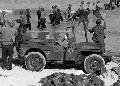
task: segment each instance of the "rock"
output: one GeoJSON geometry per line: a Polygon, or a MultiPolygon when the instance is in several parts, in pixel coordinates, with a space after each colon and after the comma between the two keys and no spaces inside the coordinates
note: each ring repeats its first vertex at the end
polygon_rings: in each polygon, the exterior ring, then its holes
{"type": "Polygon", "coordinates": [[[50,81],[46,81],[48,82],[42,83],[44,84],[40,86],[53,86],[50,81]]]}
{"type": "Polygon", "coordinates": [[[112,61],[110,62],[105,65],[106,69],[106,70],[110,70],[114,67],[119,67],[119,64],[115,62],[112,61]]]}
{"type": "Polygon", "coordinates": [[[86,82],[86,86],[104,86],[104,81],[102,80],[98,77],[97,78],[97,74],[91,74],[87,77],[86,82]]]}
{"type": "Polygon", "coordinates": [[[94,74],[90,74],[89,76],[84,74],[78,75],[71,74],[59,73],[55,73],[42,79],[40,82],[40,83],[44,84],[41,86],[103,86],[104,85],[104,81],[102,80],[98,77],[97,78],[97,73],[96,75],[94,74]]]}
{"type": "Polygon", "coordinates": [[[115,84],[113,83],[117,82],[118,78],[118,76],[114,71],[108,70],[107,71],[107,72],[102,75],[104,76],[100,76],[100,79],[104,81],[105,82],[105,86],[109,86],[115,84]]]}
{"type": "Polygon", "coordinates": [[[115,72],[119,77],[120,75],[120,67],[113,67],[111,70],[115,72]]]}
{"type": "Polygon", "coordinates": [[[119,80],[112,85],[114,86],[120,86],[120,80],[119,80]]]}

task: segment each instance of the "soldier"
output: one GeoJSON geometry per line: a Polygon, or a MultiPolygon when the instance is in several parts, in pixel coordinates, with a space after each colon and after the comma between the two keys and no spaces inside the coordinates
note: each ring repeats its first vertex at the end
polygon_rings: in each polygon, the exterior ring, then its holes
{"type": "Polygon", "coordinates": [[[90,10],[88,9],[83,9],[83,1],[82,3],[81,1],[82,5],[80,5],[79,14],[79,18],[78,25],[82,22],[86,24],[84,24],[86,28],[87,25],[88,27],[89,19],[88,21],[88,16],[90,12],[90,10]]]}
{"type": "Polygon", "coordinates": [[[26,9],[26,12],[27,22],[30,22],[31,15],[30,14],[30,10],[28,9],[26,9]]]}
{"type": "Polygon", "coordinates": [[[51,21],[51,25],[52,23],[54,26],[55,20],[55,14],[56,16],[55,6],[52,6],[52,14],[49,15],[51,21]]]}
{"type": "Polygon", "coordinates": [[[49,15],[51,22],[52,25],[55,25],[60,24],[60,21],[63,21],[63,18],[61,14],[60,10],[57,5],[53,6],[52,5],[53,13],[49,15]]]}
{"type": "Polygon", "coordinates": [[[0,24],[2,28],[4,24],[5,26],[5,11],[2,11],[2,14],[0,20],[0,24]]]}
{"type": "Polygon", "coordinates": [[[41,8],[41,13],[40,24],[42,31],[45,27],[46,29],[46,16],[45,18],[46,14],[44,8],[41,8]]]}
{"type": "Polygon", "coordinates": [[[77,14],[79,18],[78,21],[78,26],[80,23],[84,23],[83,24],[84,27],[85,33],[86,42],[88,42],[87,34],[88,22],[89,24],[88,15],[90,14],[90,10],[86,9],[87,10],[83,9],[83,1],[82,3],[81,1],[82,5],[79,5],[82,7],[78,10],[78,14],[77,14]]]}
{"type": "Polygon", "coordinates": [[[26,13],[27,21],[27,25],[29,28],[29,30],[31,30],[31,26],[30,17],[31,19],[30,10],[28,9],[26,9],[26,13]]]}
{"type": "Polygon", "coordinates": [[[105,46],[104,39],[106,38],[105,35],[104,29],[106,29],[106,25],[104,21],[104,26],[100,25],[101,23],[101,19],[97,19],[96,23],[97,25],[96,26],[92,28],[92,30],[89,29],[90,34],[91,33],[94,33],[92,39],[101,49],[104,54],[105,52],[105,46]]]}
{"type": "Polygon", "coordinates": [[[120,0],[110,0],[110,4],[114,6],[117,5],[115,6],[119,7],[119,4],[120,0]]]}
{"type": "Polygon", "coordinates": [[[63,21],[63,18],[61,14],[60,9],[57,8],[55,21],[55,24],[60,24],[60,21],[63,21]]]}
{"type": "MultiPolygon", "coordinates": [[[[17,34],[15,38],[15,45],[17,52],[19,52],[20,43],[23,41],[23,36],[24,32],[23,29],[23,25],[21,19],[16,19],[16,23],[19,23],[19,25],[17,29],[17,34]]],[[[18,55],[19,55],[20,54],[18,54],[18,55]]]]}
{"type": "Polygon", "coordinates": [[[58,17],[57,19],[57,12],[58,14],[57,10],[58,12],[58,6],[56,5],[54,6],[53,7],[53,25],[56,25],[57,21],[58,17]]]}
{"type": "Polygon", "coordinates": [[[16,32],[11,26],[11,22],[10,24],[9,20],[6,21],[6,26],[3,26],[0,31],[1,35],[2,45],[2,57],[3,63],[2,68],[4,69],[11,70],[12,68],[12,60],[14,51],[13,50],[14,46],[14,42],[15,38],[14,40],[15,37],[14,37],[16,33],[16,32]]]}
{"type": "Polygon", "coordinates": [[[3,25],[5,25],[5,11],[2,11],[2,17],[3,25]]]}
{"type": "Polygon", "coordinates": [[[120,4],[119,6],[120,0],[115,0],[115,4],[118,8],[120,6],[120,4]]]}
{"type": "Polygon", "coordinates": [[[38,24],[37,28],[41,27],[40,26],[40,22],[41,16],[41,8],[39,6],[39,9],[37,11],[38,20],[38,24]]]}
{"type": "Polygon", "coordinates": [[[94,5],[95,9],[93,9],[93,15],[94,15],[99,19],[100,19],[104,21],[104,20],[100,13],[100,7],[97,5],[99,2],[97,4],[93,3],[93,7],[94,5]]]}
{"type": "Polygon", "coordinates": [[[27,18],[24,11],[22,9],[20,12],[20,18],[21,24],[21,28],[24,34],[25,32],[26,34],[27,28],[27,18]]]}
{"type": "Polygon", "coordinates": [[[71,9],[72,5],[70,3],[67,9],[67,17],[68,19],[71,15],[71,9]]]}

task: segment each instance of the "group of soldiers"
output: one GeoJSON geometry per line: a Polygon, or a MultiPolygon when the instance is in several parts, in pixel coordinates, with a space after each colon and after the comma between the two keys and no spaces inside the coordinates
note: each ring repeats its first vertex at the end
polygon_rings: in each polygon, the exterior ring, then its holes
{"type": "Polygon", "coordinates": [[[108,4],[104,4],[105,8],[105,10],[114,10],[116,5],[118,8],[120,5],[120,0],[110,0],[108,4]]]}
{"type": "MultiPolygon", "coordinates": [[[[1,37],[2,43],[2,51],[3,69],[6,69],[11,70],[12,68],[12,62],[13,52],[14,54],[13,49],[15,45],[19,48],[19,43],[22,38],[23,34],[26,33],[27,29],[31,30],[31,22],[30,20],[31,16],[29,8],[24,11],[20,11],[20,18],[15,21],[18,23],[19,23],[19,27],[17,28],[17,32],[14,28],[13,30],[13,25],[8,19],[6,22],[4,18],[5,14],[3,11],[3,22],[0,22],[0,26],[1,24],[2,26],[0,30],[1,37]],[[9,56],[9,59],[6,58],[9,56]]],[[[96,8],[92,10],[88,8],[85,9],[83,8],[84,2],[81,2],[80,8],[75,12],[73,14],[71,9],[72,7],[72,5],[70,3],[67,9],[67,13],[66,20],[73,19],[70,21],[78,21],[78,26],[81,22],[82,23],[84,24],[85,36],[87,36],[87,31],[91,32],[89,33],[94,33],[92,38],[95,43],[99,46],[101,46],[100,47],[104,54],[105,52],[105,46],[104,39],[106,38],[105,36],[104,29],[106,29],[106,25],[104,21],[104,27],[103,25],[102,27],[101,22],[105,20],[102,17],[99,10],[101,9],[96,5],[95,6],[96,8]],[[96,16],[97,17],[96,26],[91,29],[88,29],[88,27],[89,21],[88,16],[92,11],[92,14],[96,16]]],[[[64,20],[60,10],[57,5],[53,5],[55,6],[52,6],[52,14],[49,15],[49,17],[53,26],[56,25],[60,24],[62,20],[63,21],[64,20]]],[[[43,29],[46,28],[46,14],[44,8],[40,8],[40,6],[36,13],[38,18],[38,23],[37,28],[43,29]]],[[[99,3],[101,2],[96,2],[99,3]]]]}
{"type": "Polygon", "coordinates": [[[63,18],[60,10],[57,5],[53,6],[52,7],[52,14],[49,15],[49,16],[51,23],[53,26],[56,25],[60,24],[61,21],[63,21],[63,18]]]}
{"type": "MultiPolygon", "coordinates": [[[[93,35],[92,39],[101,49],[104,54],[105,52],[105,46],[104,39],[106,38],[104,30],[106,29],[106,23],[103,18],[100,12],[100,10],[103,8],[99,7],[98,3],[99,5],[100,3],[100,1],[99,1],[95,3],[93,3],[93,5],[94,9],[89,8],[89,5],[91,3],[87,3],[88,6],[86,7],[84,7],[84,4],[86,3],[82,2],[81,3],[80,8],[78,8],[78,10],[72,15],[75,15],[70,18],[72,18],[73,17],[76,21],[76,17],[78,17],[78,25],[81,23],[83,23],[84,28],[85,32],[86,43],[87,41],[88,43],[87,35],[87,31],[90,31],[88,32],[93,33],[93,35]],[[91,14],[95,16],[96,16],[97,20],[96,21],[96,26],[91,29],[88,28],[89,21],[88,17],[90,13],[91,14]],[[102,26],[101,23],[104,22],[104,23],[102,26]]],[[[69,10],[68,13],[68,19],[70,17],[69,14],[69,10]]],[[[72,6],[70,5],[69,4],[69,9],[72,9],[70,7],[72,6]]]]}

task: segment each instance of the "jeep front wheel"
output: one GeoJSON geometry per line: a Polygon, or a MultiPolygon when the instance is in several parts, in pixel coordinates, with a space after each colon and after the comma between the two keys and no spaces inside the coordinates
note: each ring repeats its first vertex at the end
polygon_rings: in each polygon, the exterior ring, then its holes
{"type": "Polygon", "coordinates": [[[86,73],[90,74],[88,73],[92,73],[98,70],[101,70],[101,74],[103,71],[105,70],[103,70],[105,66],[105,62],[103,58],[99,55],[95,54],[91,54],[93,55],[90,55],[85,58],[84,65],[84,69],[86,72],[86,73]]]}
{"type": "Polygon", "coordinates": [[[40,54],[42,53],[36,52],[32,52],[27,55],[26,56],[26,62],[25,60],[26,68],[29,70],[34,71],[39,72],[37,71],[42,71],[44,68],[46,64],[46,60],[44,56],[45,55],[40,54]]]}

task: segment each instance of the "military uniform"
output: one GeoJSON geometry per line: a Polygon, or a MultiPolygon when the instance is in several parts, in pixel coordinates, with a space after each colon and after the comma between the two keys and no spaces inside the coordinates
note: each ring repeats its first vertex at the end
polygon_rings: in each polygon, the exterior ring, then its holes
{"type": "Polygon", "coordinates": [[[46,28],[46,14],[44,10],[45,9],[41,9],[41,16],[40,21],[41,29],[46,28]]]}
{"type": "Polygon", "coordinates": [[[63,18],[61,14],[60,9],[57,9],[55,16],[55,24],[60,24],[60,21],[63,21],[63,18]]]}
{"type": "Polygon", "coordinates": [[[21,28],[24,34],[27,30],[27,19],[26,15],[22,14],[23,15],[20,15],[21,27],[21,28]]]}
{"type": "MultiPolygon", "coordinates": [[[[103,52],[104,54],[105,52],[105,46],[104,39],[106,38],[105,35],[104,29],[106,29],[106,25],[104,23],[104,26],[102,26],[99,24],[96,25],[96,26],[92,28],[93,29],[88,31],[91,33],[95,32],[94,33],[92,39],[101,49],[103,52]]],[[[101,20],[99,19],[96,20],[99,22],[101,22],[101,20]]]]}
{"type": "Polygon", "coordinates": [[[93,11],[93,15],[94,15],[99,19],[103,20],[104,22],[104,20],[100,13],[100,8],[96,5],[94,10],[93,11]]]}
{"type": "Polygon", "coordinates": [[[5,24],[5,11],[2,11],[2,20],[4,26],[5,24]]]}
{"type": "Polygon", "coordinates": [[[54,6],[52,6],[52,11],[53,9],[52,14],[49,15],[51,21],[51,25],[52,23],[54,26],[55,22],[56,12],[56,10],[54,6]]]}
{"type": "Polygon", "coordinates": [[[46,17],[45,19],[46,14],[44,10],[44,8],[42,8],[37,11],[38,19],[38,26],[37,27],[42,29],[45,28],[46,28],[46,17]]]}
{"type": "Polygon", "coordinates": [[[2,46],[2,53],[3,67],[2,65],[3,69],[6,69],[11,70],[12,68],[12,61],[14,50],[13,52],[14,44],[14,35],[16,32],[16,31],[7,25],[5,28],[5,26],[0,29],[1,34],[2,46]],[[6,58],[9,57],[8,59],[6,58]]]}
{"type": "Polygon", "coordinates": [[[88,21],[88,16],[90,12],[90,10],[86,9],[87,10],[81,9],[79,11],[79,18],[78,25],[82,22],[86,23],[84,25],[88,26],[89,20],[88,21]]]}
{"type": "Polygon", "coordinates": [[[69,4],[69,7],[67,9],[67,15],[68,13],[67,17],[68,19],[71,15],[71,4],[69,4]]]}
{"type": "Polygon", "coordinates": [[[26,9],[26,15],[27,21],[27,25],[29,28],[30,31],[31,29],[31,24],[30,19],[31,17],[29,9],[26,9]]]}
{"type": "Polygon", "coordinates": [[[60,24],[60,21],[63,21],[63,18],[61,14],[60,10],[57,6],[57,5],[53,6],[52,5],[53,13],[49,15],[51,22],[51,24],[55,25],[60,24]]]}
{"type": "Polygon", "coordinates": [[[38,29],[40,27],[40,23],[41,13],[40,7],[38,11],[37,10],[38,22],[38,27],[37,25],[38,29]]]}

